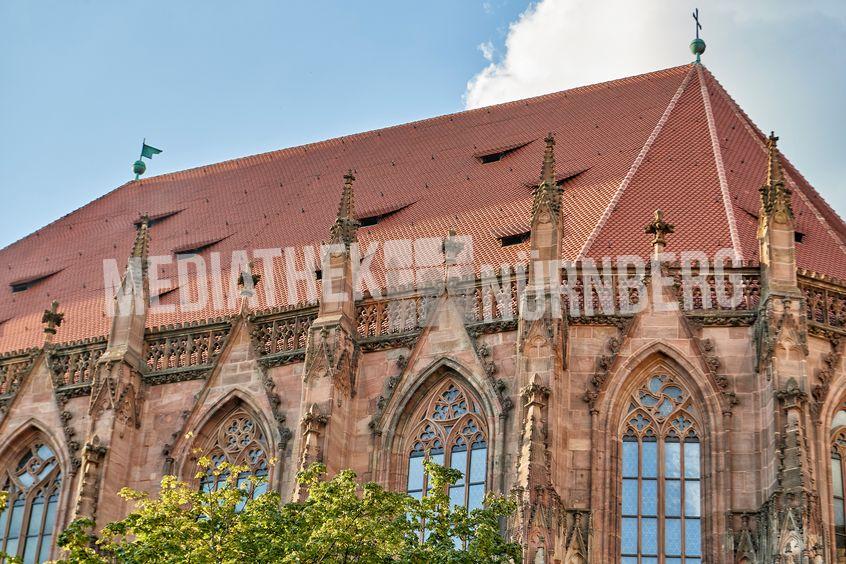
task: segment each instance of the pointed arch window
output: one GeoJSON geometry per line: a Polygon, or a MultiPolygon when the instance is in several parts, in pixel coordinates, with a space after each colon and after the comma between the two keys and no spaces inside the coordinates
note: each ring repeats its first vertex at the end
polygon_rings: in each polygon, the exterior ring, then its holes
{"type": "Polygon", "coordinates": [[[423,469],[424,459],[462,471],[462,476],[448,491],[453,504],[463,506],[471,510],[482,507],[486,485],[488,443],[487,432],[479,405],[474,396],[454,379],[449,378],[432,390],[411,419],[415,424],[408,451],[407,493],[419,499],[431,488],[423,469]]]}
{"type": "Polygon", "coordinates": [[[225,486],[229,473],[225,472],[215,477],[213,470],[225,462],[231,465],[248,467],[238,475],[237,486],[246,489],[252,498],[256,498],[267,491],[268,463],[266,439],[256,418],[242,408],[238,408],[221,420],[211,435],[204,450],[204,455],[210,459],[212,464],[200,479],[200,488],[204,491],[213,491],[225,486]],[[266,480],[254,487],[250,483],[250,475],[265,479],[266,480]]]}
{"type": "Polygon", "coordinates": [[[49,559],[56,525],[61,487],[61,473],[58,461],[52,449],[44,443],[35,441],[31,445],[18,461],[16,466],[5,471],[2,480],[2,490],[9,493],[6,509],[0,513],[0,549],[8,554],[20,557],[25,564],[43,562],[49,559]]]}
{"type": "Polygon", "coordinates": [[[831,453],[832,503],[834,515],[834,535],[837,563],[846,563],[846,493],[846,445],[846,410],[841,410],[836,413],[832,424],[833,431],[831,453]]]}
{"type": "Polygon", "coordinates": [[[700,432],[689,393],[668,374],[652,374],[643,386],[632,395],[623,427],[622,446],[622,470],[621,555],[623,564],[697,564],[702,562],[701,529],[701,465],[700,432]]]}

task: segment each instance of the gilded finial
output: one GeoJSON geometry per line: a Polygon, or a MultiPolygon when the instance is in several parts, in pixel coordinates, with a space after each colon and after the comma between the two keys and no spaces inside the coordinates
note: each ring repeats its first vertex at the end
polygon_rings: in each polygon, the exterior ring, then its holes
{"type": "Polygon", "coordinates": [[[353,184],[355,177],[351,169],[344,176],[344,185],[336,219],[330,230],[330,239],[332,243],[342,243],[349,247],[351,243],[356,240],[356,234],[360,223],[355,217],[354,195],[353,184]]]}
{"type": "Polygon", "coordinates": [[[50,309],[44,311],[42,317],[42,323],[45,324],[44,333],[50,336],[55,335],[57,331],[57,327],[61,326],[64,317],[64,313],[59,313],[58,310],[59,302],[53,299],[50,309]]]}
{"type": "Polygon", "coordinates": [[[661,249],[666,245],[666,235],[674,232],[674,225],[667,223],[664,219],[663,210],[657,209],[654,214],[654,219],[645,228],[645,233],[653,235],[652,245],[661,249]]]}

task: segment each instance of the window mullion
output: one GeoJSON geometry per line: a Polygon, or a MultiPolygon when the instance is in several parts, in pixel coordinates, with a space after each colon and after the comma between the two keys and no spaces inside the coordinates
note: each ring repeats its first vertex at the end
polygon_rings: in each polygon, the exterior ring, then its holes
{"type": "Polygon", "coordinates": [[[681,549],[682,561],[685,562],[687,553],[686,542],[686,490],[685,447],[685,441],[679,436],[680,468],[680,475],[679,479],[680,489],[680,521],[681,549]]]}
{"type": "MultiPolygon", "coordinates": [[[[42,540],[44,536],[47,516],[49,511],[49,501],[52,493],[52,489],[48,487],[44,487],[44,507],[42,511],[41,520],[38,537],[36,539],[36,563],[41,561],[40,555],[42,540]]],[[[49,480],[44,483],[50,484],[49,480]]]]}
{"type": "Polygon", "coordinates": [[[18,540],[17,554],[23,557],[27,542],[27,537],[29,530],[29,522],[32,506],[34,496],[35,488],[31,488],[24,497],[25,501],[24,510],[19,533],[18,540]]]}
{"type": "Polygon", "coordinates": [[[5,510],[6,514],[6,522],[0,538],[0,551],[6,551],[6,546],[11,528],[12,509],[16,500],[20,493],[15,491],[8,496],[5,510]]]}
{"type": "Polygon", "coordinates": [[[660,435],[656,437],[657,443],[657,453],[658,457],[657,464],[658,468],[657,477],[657,489],[658,497],[656,510],[657,516],[657,559],[659,563],[663,563],[665,558],[665,536],[664,531],[665,523],[664,506],[665,466],[664,437],[660,435]]]}
{"type": "Polygon", "coordinates": [[[642,437],[640,437],[638,441],[638,490],[637,505],[638,509],[637,516],[637,545],[638,561],[640,562],[643,553],[642,540],[642,534],[643,528],[642,524],[643,516],[643,467],[644,451],[642,437]]]}

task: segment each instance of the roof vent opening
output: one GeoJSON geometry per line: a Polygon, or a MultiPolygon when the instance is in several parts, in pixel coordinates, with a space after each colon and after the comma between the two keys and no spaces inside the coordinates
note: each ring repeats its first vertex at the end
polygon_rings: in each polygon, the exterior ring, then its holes
{"type": "Polygon", "coordinates": [[[502,247],[507,247],[524,243],[530,240],[531,232],[529,231],[499,237],[502,247]]]}
{"type": "Polygon", "coordinates": [[[360,228],[364,228],[373,226],[415,203],[417,201],[406,201],[388,205],[366,211],[368,212],[357,218],[360,228]]]}
{"type": "Polygon", "coordinates": [[[13,281],[9,283],[10,288],[12,293],[17,293],[25,291],[59,272],[62,269],[51,272],[30,276],[13,281]]]}
{"type": "Polygon", "coordinates": [[[805,239],[805,235],[803,232],[795,231],[794,232],[794,241],[797,243],[803,243],[805,239]]]}
{"type": "Polygon", "coordinates": [[[222,241],[228,237],[228,234],[227,237],[186,245],[177,248],[172,251],[179,261],[180,258],[189,258],[199,254],[203,251],[222,241]]]}
{"type": "Polygon", "coordinates": [[[493,148],[485,151],[479,152],[474,155],[482,164],[486,164],[500,161],[501,160],[508,155],[521,148],[527,145],[530,142],[523,142],[515,144],[493,148]]]}
{"type": "Polygon", "coordinates": [[[480,156],[479,159],[481,163],[486,164],[499,161],[508,154],[514,150],[506,150],[508,151],[503,151],[485,155],[480,156]]]}
{"type": "Polygon", "coordinates": [[[372,216],[361,218],[359,221],[359,227],[363,228],[372,226],[377,224],[383,216],[378,215],[376,216],[372,216]]]}
{"type": "MultiPolygon", "coordinates": [[[[175,215],[180,213],[184,209],[179,209],[148,216],[148,228],[153,226],[175,215]]],[[[142,224],[139,218],[138,220],[134,221],[134,226],[137,228],[142,224]]]]}

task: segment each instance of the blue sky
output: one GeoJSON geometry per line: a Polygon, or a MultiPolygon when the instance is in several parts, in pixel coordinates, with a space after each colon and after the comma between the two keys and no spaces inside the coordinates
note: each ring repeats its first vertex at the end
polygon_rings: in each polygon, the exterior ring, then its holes
{"type": "MultiPolygon", "coordinates": [[[[148,176],[464,109],[689,62],[687,44],[693,32],[689,9],[695,4],[684,0],[642,0],[638,1],[544,0],[537,4],[509,0],[404,2],[238,2],[150,1],[142,2],[11,0],[0,3],[0,195],[3,203],[0,248],[128,181],[143,138],[165,151],[148,164],[148,176]]],[[[846,12],[836,0],[805,3],[713,0],[701,8],[708,50],[703,60],[762,129],[778,129],[783,150],[843,216],[846,211],[846,163],[842,157],[846,87],[842,58],[846,48],[846,12]]]]}

